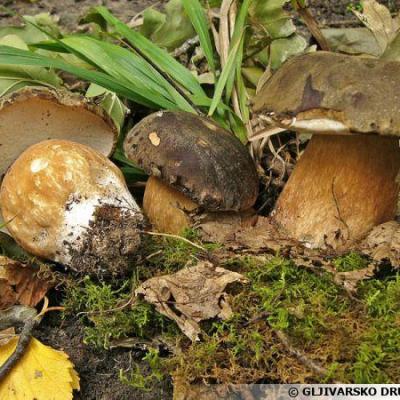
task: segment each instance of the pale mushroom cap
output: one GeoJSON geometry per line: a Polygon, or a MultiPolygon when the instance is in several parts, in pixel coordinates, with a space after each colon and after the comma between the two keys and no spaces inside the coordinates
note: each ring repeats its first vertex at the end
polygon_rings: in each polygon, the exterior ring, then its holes
{"type": "Polygon", "coordinates": [[[296,57],[285,63],[271,78],[264,86],[254,100],[254,111],[270,114],[278,121],[297,119],[297,127],[292,125],[292,130],[302,130],[314,133],[361,133],[400,136],[400,62],[379,60],[319,51],[296,57]],[[308,124],[304,124],[305,120],[314,120],[308,124]]]}
{"type": "Polygon", "coordinates": [[[71,259],[70,246],[79,251],[83,243],[83,236],[93,221],[96,208],[106,205],[125,209],[140,215],[140,210],[127,188],[122,174],[118,168],[104,156],[86,146],[68,141],[50,140],[33,145],[18,158],[6,174],[1,187],[0,196],[1,212],[11,234],[27,251],[38,256],[51,259],[68,265],[71,259]]]}
{"type": "Polygon", "coordinates": [[[0,99],[0,174],[3,174],[19,155],[31,145],[48,139],[68,140],[88,145],[106,156],[110,156],[115,146],[118,134],[114,123],[101,107],[90,102],[81,96],[62,90],[56,90],[40,87],[26,87],[0,99]]]}

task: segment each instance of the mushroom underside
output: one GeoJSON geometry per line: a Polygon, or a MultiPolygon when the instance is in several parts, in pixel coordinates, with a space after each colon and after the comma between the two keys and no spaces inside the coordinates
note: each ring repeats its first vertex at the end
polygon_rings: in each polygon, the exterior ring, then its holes
{"type": "Polygon", "coordinates": [[[88,106],[83,102],[66,94],[54,93],[50,91],[30,89],[20,93],[16,93],[8,99],[3,102],[0,108],[0,116],[1,122],[0,131],[2,154],[0,163],[1,173],[4,173],[14,160],[31,145],[49,139],[64,139],[84,144],[93,148],[104,155],[109,156],[113,150],[116,138],[116,130],[99,109],[97,113],[93,111],[95,107],[88,106]]]}
{"type": "Polygon", "coordinates": [[[274,218],[287,235],[302,242],[308,247],[317,247],[339,249],[345,249],[364,237],[375,226],[393,219],[396,213],[399,185],[397,178],[400,167],[400,150],[397,137],[381,137],[373,135],[355,135],[347,136],[325,135],[314,135],[295,168],[278,200],[274,214],[274,218]]]}
{"type": "Polygon", "coordinates": [[[205,210],[182,193],[163,182],[159,179],[152,176],[147,182],[143,200],[143,210],[149,221],[156,230],[160,232],[179,235],[182,234],[185,229],[193,227],[201,227],[203,224],[213,222],[221,225],[228,225],[234,222],[236,225],[240,220],[240,225],[248,225],[254,221],[255,211],[251,208],[241,211],[217,211],[211,212],[205,210]]]}

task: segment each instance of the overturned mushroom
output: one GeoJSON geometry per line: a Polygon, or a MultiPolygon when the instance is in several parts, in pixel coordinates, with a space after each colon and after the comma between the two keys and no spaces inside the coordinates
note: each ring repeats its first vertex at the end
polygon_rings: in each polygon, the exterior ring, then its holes
{"type": "Polygon", "coordinates": [[[52,139],[70,140],[87,145],[107,156],[112,153],[117,137],[117,132],[115,126],[111,120],[100,107],[78,96],[64,90],[53,90],[41,87],[26,87],[0,99],[0,155],[0,174],[4,173],[14,160],[31,145],[45,140],[52,139]]]}
{"type": "Polygon", "coordinates": [[[139,227],[142,221],[142,213],[127,188],[120,170],[104,156],[88,147],[77,143],[66,141],[50,140],[31,146],[17,159],[5,175],[0,192],[0,205],[4,220],[8,221],[7,228],[16,241],[25,249],[34,255],[62,263],[82,273],[117,274],[124,271],[128,263],[128,258],[138,247],[140,243],[139,227]]]}
{"type": "Polygon", "coordinates": [[[278,200],[275,212],[275,219],[290,236],[299,240],[311,247],[345,248],[363,237],[375,226],[394,218],[399,187],[397,178],[400,166],[399,136],[400,132],[400,63],[369,59],[324,52],[319,52],[298,57],[288,62],[269,80],[255,99],[254,110],[270,117],[278,126],[299,132],[305,132],[314,134],[278,200]]]}
{"type": "Polygon", "coordinates": [[[198,216],[204,212],[237,212],[249,210],[255,203],[258,193],[258,179],[255,166],[246,148],[233,135],[217,126],[213,121],[193,114],[181,112],[158,112],[146,117],[129,132],[124,143],[124,149],[127,157],[141,167],[150,175],[144,196],[144,210],[150,221],[157,229],[164,232],[179,233],[193,223],[189,214],[198,216]]]}

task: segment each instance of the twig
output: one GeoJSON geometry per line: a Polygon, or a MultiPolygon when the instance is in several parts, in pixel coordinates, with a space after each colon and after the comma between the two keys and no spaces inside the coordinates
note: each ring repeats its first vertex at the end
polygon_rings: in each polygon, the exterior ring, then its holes
{"type": "Polygon", "coordinates": [[[179,47],[174,50],[173,55],[174,58],[178,58],[179,57],[183,54],[187,53],[189,50],[191,48],[198,45],[199,43],[199,36],[196,36],[187,40],[179,47]]]}
{"type": "Polygon", "coordinates": [[[171,238],[180,240],[185,242],[196,248],[206,252],[208,250],[207,249],[181,236],[172,234],[163,233],[148,231],[142,231],[142,233],[154,236],[159,236],[171,238]]]}
{"type": "Polygon", "coordinates": [[[22,357],[31,340],[32,336],[32,332],[38,321],[33,318],[27,320],[24,325],[19,337],[18,343],[14,351],[7,360],[0,368],[0,383],[8,375],[11,370],[22,357]]]}
{"type": "Polygon", "coordinates": [[[335,181],[336,177],[335,176],[332,180],[332,194],[336,210],[338,215],[337,219],[344,225],[347,230],[348,238],[349,240],[351,237],[351,232],[349,227],[345,220],[343,218],[341,214],[341,213],[338,200],[335,189],[335,181]]]}
{"type": "Polygon", "coordinates": [[[315,38],[322,50],[330,51],[330,47],[327,40],[323,35],[316,21],[313,16],[308,7],[303,5],[297,0],[295,2],[297,11],[300,16],[304,21],[304,22],[314,38],[315,38]]]}
{"type": "Polygon", "coordinates": [[[320,365],[316,362],[310,359],[302,352],[294,347],[290,342],[288,338],[282,331],[278,330],[273,330],[274,333],[279,340],[290,354],[295,357],[303,364],[318,374],[324,376],[328,374],[328,370],[320,365]]]}

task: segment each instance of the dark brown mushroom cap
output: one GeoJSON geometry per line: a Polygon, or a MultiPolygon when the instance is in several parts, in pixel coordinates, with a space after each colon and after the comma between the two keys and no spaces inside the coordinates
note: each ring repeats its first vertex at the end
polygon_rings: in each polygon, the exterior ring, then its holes
{"type": "Polygon", "coordinates": [[[156,176],[173,187],[186,195],[191,199],[208,210],[232,210],[237,211],[247,209],[253,206],[258,194],[258,178],[255,166],[245,146],[235,137],[227,131],[221,128],[209,119],[185,112],[157,112],[146,117],[130,131],[125,139],[124,148],[127,157],[142,168],[150,175],[156,176]]]}
{"type": "Polygon", "coordinates": [[[299,120],[322,119],[328,118],[338,121],[345,125],[349,132],[400,136],[400,62],[379,60],[319,51],[294,58],[283,65],[264,86],[254,100],[254,110],[259,112],[274,113],[277,120],[281,120],[295,117],[299,120]]]}

